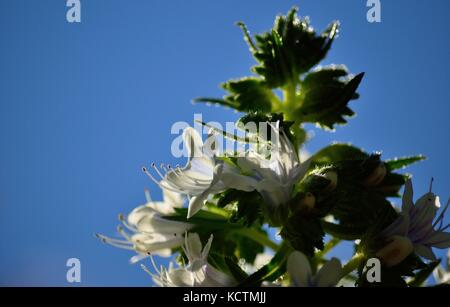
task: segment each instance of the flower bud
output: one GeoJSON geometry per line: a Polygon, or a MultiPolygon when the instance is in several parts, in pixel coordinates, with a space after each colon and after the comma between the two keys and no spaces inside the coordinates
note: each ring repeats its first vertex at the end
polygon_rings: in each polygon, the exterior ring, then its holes
{"type": "Polygon", "coordinates": [[[308,192],[300,199],[299,204],[299,206],[300,210],[308,211],[312,210],[315,206],[315,204],[316,200],[314,195],[312,193],[308,192]]]}
{"type": "Polygon", "coordinates": [[[414,248],[412,243],[410,239],[406,237],[402,236],[394,236],[389,239],[389,243],[377,252],[376,255],[387,267],[391,267],[396,265],[400,263],[408,256],[413,252],[414,248]]]}
{"type": "Polygon", "coordinates": [[[364,185],[369,187],[370,186],[376,186],[381,183],[386,175],[387,171],[385,164],[382,162],[381,162],[364,181],[364,185]]]}

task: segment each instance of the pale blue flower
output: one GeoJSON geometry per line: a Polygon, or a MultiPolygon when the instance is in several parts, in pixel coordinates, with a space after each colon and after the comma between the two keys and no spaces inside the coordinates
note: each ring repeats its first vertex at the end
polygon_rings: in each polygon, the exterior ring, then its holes
{"type": "Polygon", "coordinates": [[[392,241],[392,238],[397,238],[401,237],[409,240],[413,247],[414,252],[421,257],[431,260],[436,260],[436,257],[432,249],[432,247],[442,249],[450,247],[450,233],[444,231],[449,228],[450,224],[444,225],[444,216],[449,204],[448,202],[445,207],[436,219],[436,215],[440,207],[439,199],[431,190],[418,199],[414,204],[413,199],[413,189],[411,180],[406,180],[402,203],[402,207],[401,212],[397,220],[388,227],[380,235],[388,241],[392,241]]]}
{"type": "Polygon", "coordinates": [[[313,275],[310,264],[306,256],[302,253],[298,251],[294,251],[289,256],[287,264],[287,270],[291,280],[291,286],[296,287],[333,287],[337,285],[342,276],[342,267],[340,262],[337,258],[333,258],[322,266],[319,270],[316,275],[313,275]]]}

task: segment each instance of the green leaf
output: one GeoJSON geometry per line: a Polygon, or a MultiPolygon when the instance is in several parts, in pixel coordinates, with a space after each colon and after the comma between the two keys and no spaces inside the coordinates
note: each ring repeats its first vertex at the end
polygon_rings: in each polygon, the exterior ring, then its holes
{"type": "Polygon", "coordinates": [[[286,272],[286,262],[289,255],[292,249],[287,243],[283,243],[270,262],[251,275],[238,286],[247,287],[252,287],[259,286],[264,281],[274,281],[286,272]]]}
{"type": "Polygon", "coordinates": [[[223,106],[232,108],[238,111],[246,112],[255,111],[269,113],[272,109],[272,105],[280,103],[276,95],[267,87],[262,79],[251,77],[247,77],[237,80],[231,80],[222,84],[221,87],[229,93],[222,99],[203,97],[194,99],[194,102],[204,102],[222,105],[223,106]]]}
{"type": "Polygon", "coordinates": [[[377,187],[373,188],[378,191],[387,197],[400,197],[399,192],[400,188],[404,185],[408,176],[400,174],[394,173],[389,172],[389,169],[388,172],[381,183],[377,187]]]}
{"type": "Polygon", "coordinates": [[[290,242],[293,248],[302,252],[309,257],[313,256],[316,248],[322,250],[324,246],[323,238],[325,234],[320,221],[318,218],[311,216],[306,216],[299,213],[291,216],[285,224],[280,233],[282,237],[290,242]]]}
{"type": "Polygon", "coordinates": [[[226,259],[227,258],[222,251],[219,251],[211,250],[208,256],[208,263],[212,265],[215,268],[227,274],[231,274],[231,270],[230,272],[229,267],[227,264],[226,259]]]}
{"type": "Polygon", "coordinates": [[[224,257],[226,265],[227,263],[228,269],[229,271],[238,283],[244,282],[243,281],[248,278],[248,274],[244,272],[236,262],[236,259],[232,259],[231,257],[224,257]]]}
{"type": "Polygon", "coordinates": [[[333,164],[343,161],[348,160],[361,160],[367,158],[368,154],[356,147],[349,144],[336,143],[323,148],[312,156],[312,165],[319,166],[333,164]]]}
{"type": "Polygon", "coordinates": [[[392,171],[393,170],[401,169],[406,167],[407,166],[426,159],[426,157],[422,155],[417,156],[403,157],[385,161],[385,164],[388,169],[392,171]]]}
{"type": "Polygon", "coordinates": [[[253,232],[257,232],[258,235],[264,238],[269,241],[267,234],[264,230],[260,229],[252,228],[244,228],[243,230],[230,236],[229,239],[236,243],[236,249],[235,254],[238,259],[244,259],[248,263],[253,263],[259,253],[263,253],[265,246],[258,242],[254,238],[242,235],[249,229],[252,229],[253,232]]]}
{"type": "Polygon", "coordinates": [[[344,240],[348,240],[352,241],[361,238],[364,234],[368,227],[364,226],[341,225],[323,221],[322,222],[322,226],[325,232],[333,236],[334,237],[344,240]]]}
{"type": "Polygon", "coordinates": [[[299,98],[300,107],[294,112],[295,119],[301,122],[306,122],[315,123],[324,128],[333,129],[335,124],[344,124],[348,121],[344,117],[351,117],[355,113],[347,106],[350,100],[358,98],[356,91],[365,73],[358,74],[350,80],[342,79],[347,76],[347,71],[342,68],[324,68],[313,72],[309,73],[301,84],[302,88],[299,98]]]}
{"type": "Polygon", "coordinates": [[[222,87],[230,93],[223,98],[237,110],[247,112],[251,111],[270,112],[272,108],[272,102],[277,103],[278,99],[272,91],[265,85],[263,80],[251,77],[248,77],[237,80],[231,80],[222,84],[222,87]]]}
{"type": "Polygon", "coordinates": [[[263,80],[254,78],[248,77],[237,80],[232,80],[222,84],[222,87],[230,93],[224,99],[234,106],[236,110],[245,112],[256,111],[268,113],[272,110],[272,103],[279,103],[278,99],[272,91],[266,87],[263,80]]]}
{"type": "Polygon", "coordinates": [[[217,214],[219,213],[204,210],[200,210],[195,216],[190,218],[191,219],[187,219],[187,216],[188,208],[174,208],[175,212],[173,215],[165,216],[165,218],[176,220],[186,221],[203,220],[216,221],[220,222],[221,221],[227,221],[227,217],[226,217],[222,214],[217,214]]]}
{"type": "Polygon", "coordinates": [[[246,226],[250,226],[256,223],[261,224],[263,220],[262,209],[262,199],[260,195],[257,191],[249,192],[241,191],[233,189],[229,189],[224,192],[216,196],[218,206],[224,208],[222,207],[231,206],[236,208],[230,218],[233,223],[240,223],[246,226]]]}
{"type": "MultiPolygon", "coordinates": [[[[256,44],[251,44],[250,46],[254,56],[259,64],[253,68],[254,72],[264,77],[264,79],[271,88],[282,87],[290,83],[295,84],[299,81],[299,75],[307,71],[320,62],[326,55],[338,31],[339,24],[336,22],[332,23],[322,34],[318,35],[312,28],[307,19],[300,19],[297,15],[297,8],[293,8],[286,16],[277,16],[274,26],[271,30],[265,33],[255,36],[256,44]]],[[[249,36],[246,34],[246,40],[249,41],[249,36]]]]}
{"type": "Polygon", "coordinates": [[[204,210],[200,210],[196,215],[188,219],[187,218],[187,208],[175,208],[175,213],[172,215],[164,216],[164,219],[189,223],[194,225],[196,230],[200,230],[207,229],[211,231],[216,230],[222,230],[227,229],[238,228],[242,226],[240,225],[232,224],[228,222],[228,217],[204,210]]]}
{"type": "MultiPolygon", "coordinates": [[[[397,216],[397,213],[390,203],[382,193],[367,188],[363,186],[357,186],[354,182],[350,181],[343,184],[339,185],[335,192],[335,196],[328,201],[334,202],[334,206],[330,212],[334,217],[340,221],[340,225],[344,225],[355,229],[367,229],[381,221],[381,214],[385,212],[389,213],[390,218],[386,223],[388,224],[393,222],[397,216]]],[[[387,227],[385,223],[382,227],[387,227]]]]}

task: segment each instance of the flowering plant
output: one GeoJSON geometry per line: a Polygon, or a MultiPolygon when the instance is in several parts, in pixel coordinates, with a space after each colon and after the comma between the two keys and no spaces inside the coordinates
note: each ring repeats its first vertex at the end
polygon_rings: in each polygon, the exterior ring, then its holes
{"type": "MultiPolygon", "coordinates": [[[[440,263],[432,248],[450,248],[449,226],[443,223],[448,204],[438,213],[440,206],[439,199],[431,190],[414,202],[412,180],[397,170],[424,159],[421,155],[382,161],[381,153],[368,153],[350,144],[332,144],[305,158],[302,147],[309,138],[302,125],[309,122],[329,131],[345,123],[354,113],[348,104],[359,97],[357,90],[364,74],[351,75],[345,66],[317,66],[325,57],[338,33],[339,23],[334,21],[323,33],[317,34],[306,19],[298,17],[295,7],[285,16],[278,16],[272,29],[253,38],[243,23],[238,23],[257,63],[252,69],[255,75],[223,83],[222,87],[228,93],[222,98],[201,97],[194,101],[218,104],[246,113],[236,124],[246,137],[228,133],[203,122],[209,133],[205,141],[197,130],[189,127],[183,131],[183,142],[189,158],[184,167],[166,165],[146,167],[142,169],[163,191],[164,201],[154,202],[147,191],[147,202],[130,213],[127,218],[120,216],[122,240],[98,235],[106,243],[138,252],[130,261],[136,262],[150,257],[154,269],[142,264],[144,270],[150,274],[156,284],[163,286],[332,286],[341,285],[374,286],[421,286],[440,263]],[[327,254],[343,240],[354,242],[354,257],[343,265],[338,258],[327,259],[327,254]],[[244,151],[222,151],[217,145],[220,136],[245,145],[244,151]],[[178,258],[168,268],[156,266],[152,255],[170,256],[175,254],[178,258]],[[401,212],[387,198],[397,197],[404,185],[401,212]],[[275,229],[281,239],[273,240],[270,229],[275,229]],[[255,129],[249,129],[253,122],[255,129]]],[[[440,266],[438,276],[446,275],[440,266]]]]}

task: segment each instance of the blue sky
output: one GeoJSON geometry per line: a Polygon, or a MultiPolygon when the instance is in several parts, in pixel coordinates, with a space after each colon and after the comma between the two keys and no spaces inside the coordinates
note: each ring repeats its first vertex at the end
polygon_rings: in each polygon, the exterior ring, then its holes
{"type": "Polygon", "coordinates": [[[204,119],[224,122],[237,119],[238,115],[229,110],[190,104],[191,99],[198,96],[222,96],[218,84],[228,79],[247,75],[254,62],[234,22],[243,19],[254,34],[266,30],[272,25],[275,14],[287,12],[293,5],[300,6],[300,15],[308,15],[316,29],[323,29],[332,20],[339,19],[342,24],[340,36],[323,64],[345,63],[352,72],[367,72],[359,91],[362,97],[351,105],[358,115],[347,126],[339,127],[333,134],[312,128],[316,136],[307,146],[311,153],[335,140],[351,142],[369,151],[382,150],[384,158],[423,153],[429,160],[408,169],[413,174],[416,196],[426,191],[431,177],[435,178],[434,191],[446,199],[449,195],[449,169],[447,160],[449,149],[448,117],[450,113],[448,87],[450,43],[448,28],[449,0],[382,1],[382,23],[371,24],[366,21],[366,0],[335,1],[329,0],[287,1],[236,1],[178,0],[164,1],[82,0],[82,23],[67,24],[65,1],[43,0],[39,1],[5,0],[0,2],[0,202],[0,246],[0,285],[66,285],[66,259],[78,257],[82,265],[82,285],[150,285],[149,277],[137,266],[128,264],[131,253],[100,244],[92,235],[96,232],[114,235],[118,213],[126,213],[144,201],[143,189],[147,186],[157,199],[161,192],[141,173],[140,166],[154,162],[178,163],[170,154],[171,135],[170,128],[175,121],[192,121],[194,113],[202,113],[204,119]]]}

